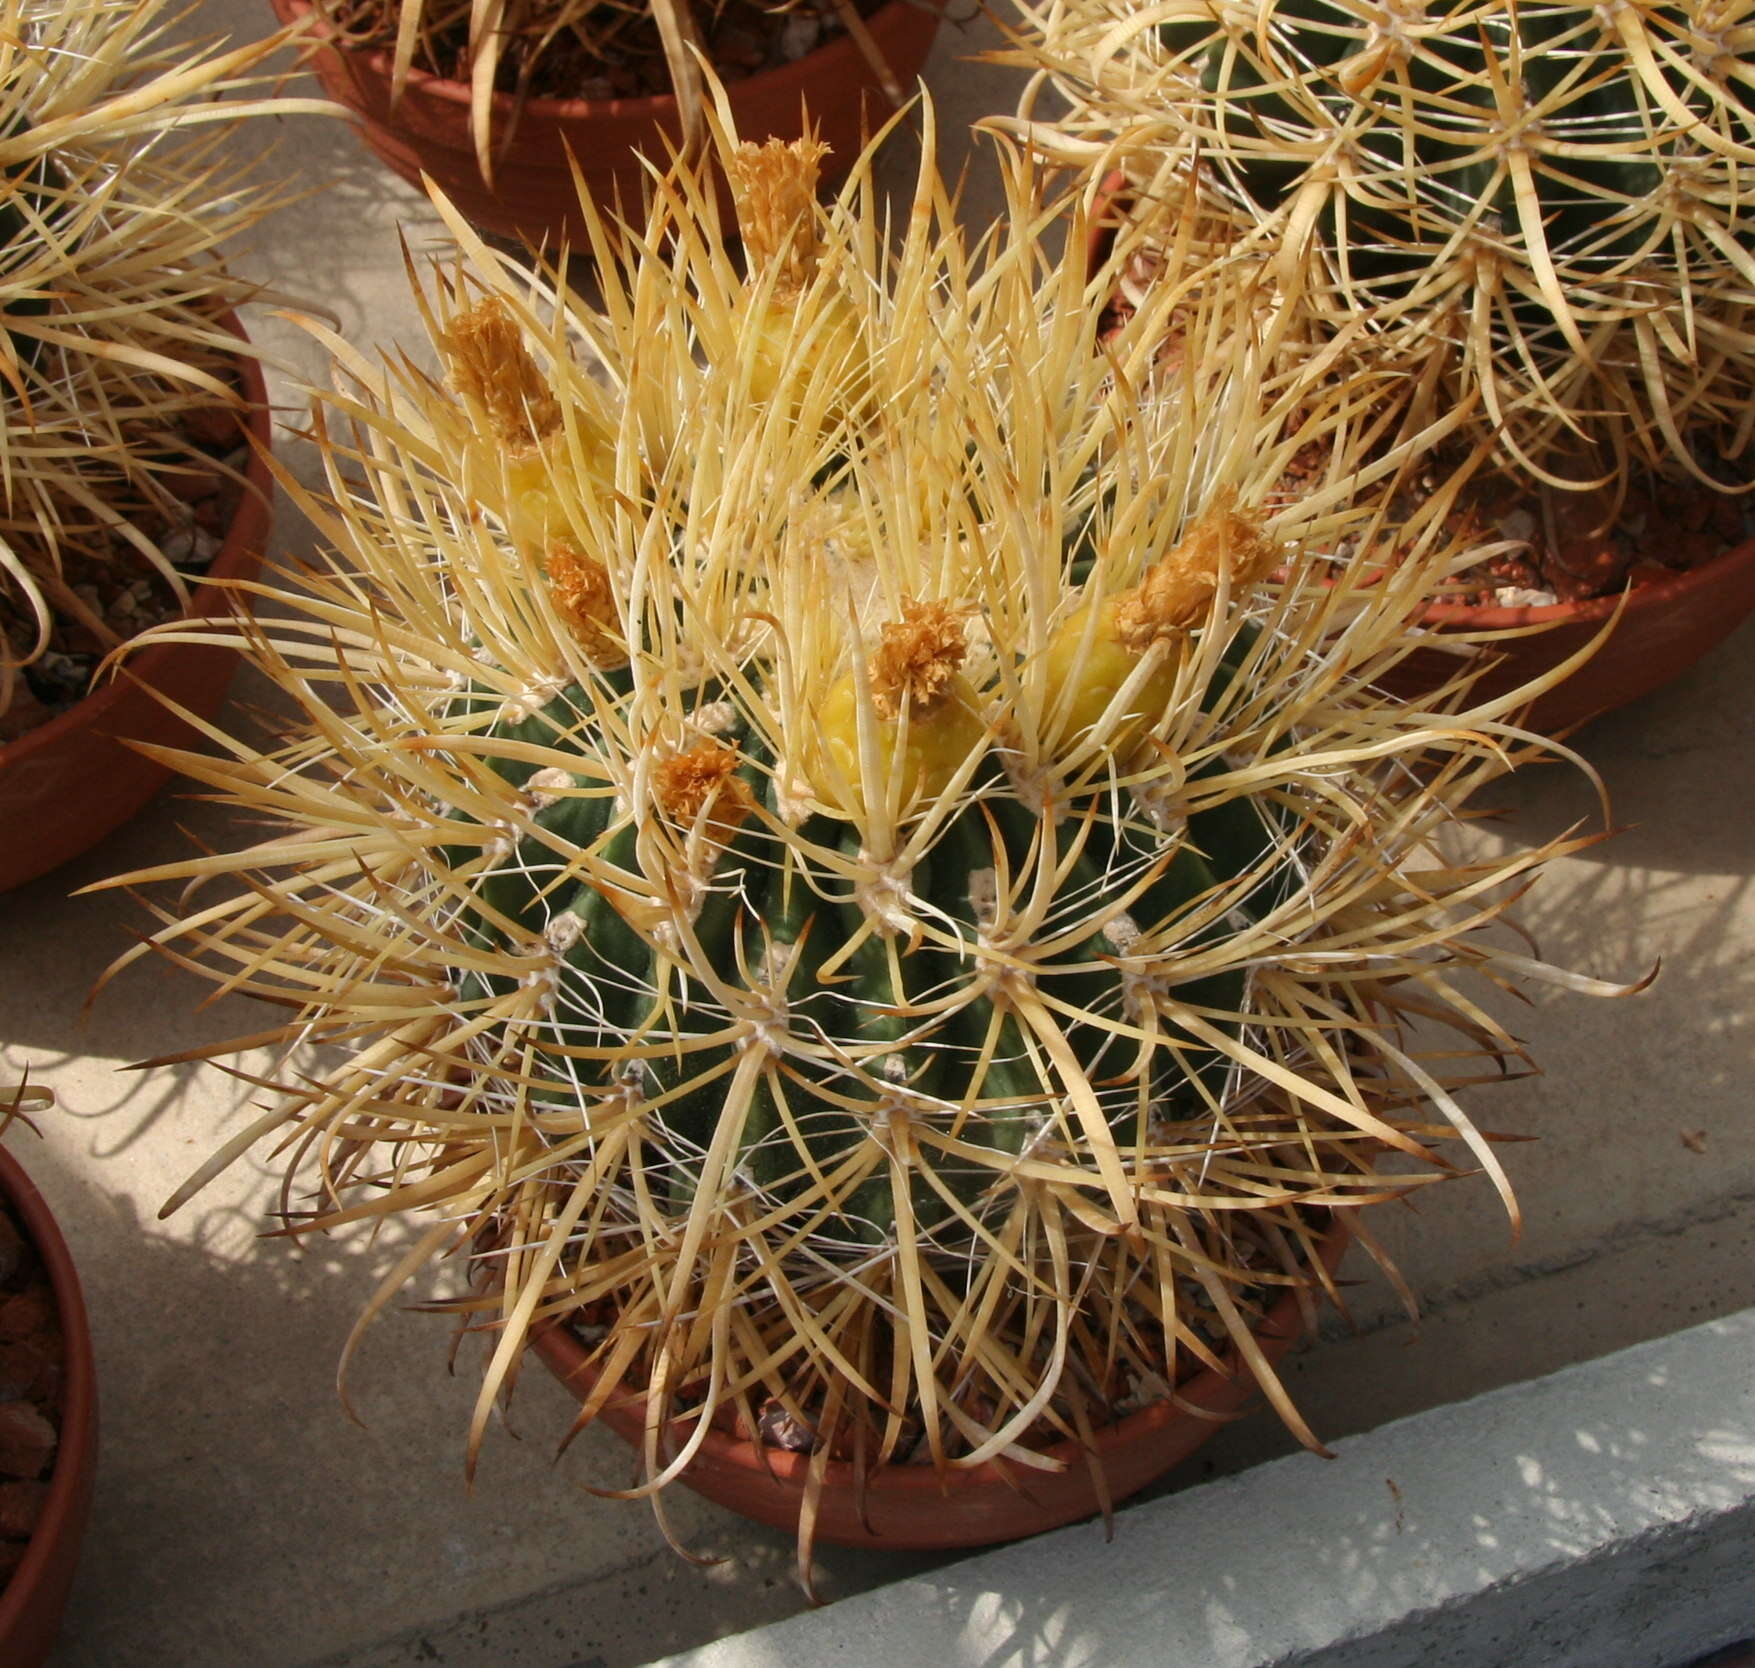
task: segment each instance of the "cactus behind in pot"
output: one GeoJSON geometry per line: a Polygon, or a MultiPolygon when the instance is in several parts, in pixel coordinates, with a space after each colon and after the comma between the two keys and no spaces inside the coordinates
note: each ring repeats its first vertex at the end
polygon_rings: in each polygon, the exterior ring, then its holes
{"type": "Polygon", "coordinates": [[[234,372],[243,347],[226,318],[261,288],[227,269],[218,251],[273,207],[274,192],[215,145],[216,122],[328,107],[263,94],[273,78],[265,65],[288,42],[285,32],[233,48],[166,40],[171,13],[164,0],[0,0],[0,739],[12,739],[8,711],[21,728],[50,714],[24,695],[29,668],[43,660],[59,630],[95,660],[127,635],[127,614],[103,607],[134,580],[148,580],[186,607],[192,587],[165,550],[165,526],[183,512],[193,457],[183,426],[193,415],[243,407],[234,372]]]}
{"type": "Polygon", "coordinates": [[[1480,419],[1519,466],[1579,479],[1632,459],[1724,474],[1712,446],[1739,452],[1748,438],[1748,392],[1755,375],[1755,244],[1746,207],[1755,183],[1755,129],[1748,104],[1755,49],[1740,3],[1602,5],[1551,0],[1263,0],[1179,0],[1151,7],[1101,0],[1028,13],[1021,56],[1047,69],[1074,105],[1069,121],[1036,130],[1050,149],[1122,159],[1143,199],[1181,192],[1177,177],[1197,156],[1233,211],[1242,246],[1271,269],[1283,297],[1304,300],[1336,327],[1360,318],[1383,345],[1418,356],[1442,342],[1455,363],[1451,397],[1481,397],[1480,419]]]}
{"type": "MultiPolygon", "coordinates": [[[[1471,868],[1436,846],[1471,783],[1500,767],[1493,708],[1459,727],[1382,703],[1369,684],[1403,648],[1397,623],[1444,553],[1421,550],[1375,586],[1348,436],[1363,395],[1295,402],[1259,385],[1226,314],[1177,295],[1102,345],[1083,276],[1049,256],[1051,228],[1014,167],[1007,227],[973,259],[928,167],[898,252],[880,240],[863,168],[827,216],[803,192],[772,238],[746,223],[747,278],[721,247],[707,190],[679,174],[638,242],[599,245],[604,311],[557,299],[482,248],[428,301],[446,382],[346,357],[347,385],[319,409],[329,496],[305,499],[339,554],[284,613],[231,629],[310,721],[282,750],[179,757],[189,773],[283,826],[265,845],[166,867],[157,878],[246,876],[246,888],[163,925],[157,945],[241,990],[292,1004],[287,1038],[344,1045],[270,1112],[317,1189],[306,1227],[431,1215],[396,1278],[446,1251],[466,1255],[476,1290],[454,1306],[491,1332],[476,1437],[538,1323],[585,1326],[601,1376],[582,1417],[635,1388],[684,1424],[674,1459],[647,1425],[648,1488],[677,1474],[709,1424],[785,1422],[820,1454],[965,1466],[1004,1451],[1025,1465],[1236,1340],[1279,1290],[1307,1283],[1329,1215],[1444,1175],[1443,1115],[1502,1186],[1500,1166],[1402,1025],[1413,1014],[1456,1024],[1465,1053],[1513,1048],[1453,982],[1470,966],[1495,968],[1493,892],[1541,854],[1471,868]],[[1283,512],[1272,497],[1289,460],[1317,434],[1334,436],[1332,476],[1283,512]],[[1190,345],[1182,376],[1139,398],[1173,307],[1190,345]],[[1360,552],[1335,586],[1311,576],[1343,538],[1360,552]]],[[[243,1147],[228,1141],[183,1196],[243,1147]]]]}

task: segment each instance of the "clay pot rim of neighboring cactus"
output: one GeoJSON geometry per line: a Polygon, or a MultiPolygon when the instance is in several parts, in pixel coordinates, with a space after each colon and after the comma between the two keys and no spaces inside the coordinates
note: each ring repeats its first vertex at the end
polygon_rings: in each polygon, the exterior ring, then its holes
{"type": "MultiPolygon", "coordinates": [[[[500,125],[518,120],[527,112],[551,119],[579,119],[587,116],[647,118],[667,112],[680,103],[675,92],[603,98],[539,96],[522,97],[495,88],[488,97],[496,149],[515,128],[500,125]]],[[[334,29],[316,0],[273,0],[273,4],[290,22],[314,17],[305,34],[309,43],[347,57],[388,82],[393,79],[394,52],[387,46],[351,46],[334,39],[334,29]]],[[[468,110],[474,101],[471,84],[411,64],[405,76],[401,97],[413,93],[468,110]]],[[[758,71],[733,87],[759,83],[771,86],[783,78],[807,80],[807,66],[823,52],[844,43],[862,52],[866,50],[846,33],[820,43],[798,58],[758,71]]],[[[910,9],[942,13],[942,0],[881,0],[864,20],[868,27],[885,14],[910,9]]]]}
{"type": "MultiPolygon", "coordinates": [[[[249,450],[235,505],[226,523],[222,540],[180,618],[193,619],[229,611],[228,592],[223,582],[249,575],[256,566],[272,500],[273,483],[267,460],[271,444],[271,423],[264,375],[242,322],[229,309],[217,321],[239,340],[239,350],[233,363],[240,381],[240,428],[249,450]]],[[[112,669],[103,682],[69,708],[12,741],[0,744],[0,773],[15,768],[35,754],[51,750],[71,732],[101,722],[140,685],[152,685],[167,661],[187,651],[181,645],[156,643],[128,654],[126,668],[112,669]]]]}
{"type": "MultiPolygon", "coordinates": [[[[128,662],[71,707],[0,748],[0,893],[38,879],[86,852],[134,816],[168,779],[172,766],[161,757],[127,745],[133,741],[188,747],[195,734],[160,696],[205,720],[219,711],[236,665],[225,650],[181,643],[149,643],[135,651],[129,643],[128,662]]],[[[248,449],[237,498],[208,571],[193,590],[184,620],[228,616],[237,608],[230,585],[255,576],[272,515],[271,421],[263,372],[241,323],[228,312],[222,322],[240,341],[234,362],[246,408],[238,413],[248,449]]]]}
{"type": "MultiPolygon", "coordinates": [[[[667,160],[716,125],[710,109],[754,135],[797,136],[807,124],[832,146],[841,175],[859,154],[866,134],[894,117],[930,50],[941,18],[940,0],[887,0],[862,23],[860,39],[847,32],[820,41],[809,52],[718,89],[709,70],[702,96],[684,100],[674,89],[627,98],[526,98],[493,90],[481,103],[468,84],[412,68],[397,99],[393,55],[386,47],[342,47],[315,11],[312,0],[270,0],[282,21],[304,20],[309,51],[306,63],[332,97],[351,112],[360,139],[377,158],[417,191],[437,188],[478,231],[531,246],[565,244],[582,253],[592,240],[580,193],[604,208],[634,212],[667,160]]],[[[731,195],[720,177],[717,190],[721,215],[731,218],[731,195]]]]}
{"type": "Polygon", "coordinates": [[[1622,590],[1605,596],[1547,604],[1517,605],[1435,602],[1427,604],[1420,618],[1430,625],[1476,630],[1507,630],[1547,626],[1564,622],[1605,625],[1620,612],[1624,618],[1651,610],[1661,610],[1714,584],[1729,573],[1755,568],[1755,537],[1727,546],[1721,553],[1691,569],[1674,571],[1661,578],[1630,577],[1622,590]]]}

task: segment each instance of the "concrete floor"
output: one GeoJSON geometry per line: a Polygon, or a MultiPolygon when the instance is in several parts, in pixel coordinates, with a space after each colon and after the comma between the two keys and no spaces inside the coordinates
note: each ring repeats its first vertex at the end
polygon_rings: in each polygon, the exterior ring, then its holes
{"type": "MultiPolygon", "coordinates": [[[[86,991],[144,919],[123,897],[69,898],[71,888],[187,851],[183,829],[232,840],[212,806],[166,796],[127,830],[63,873],[0,899],[0,1060],[54,1086],[65,1109],[15,1148],[59,1212],[88,1284],[102,1373],[104,1446],[96,1510],[57,1668],[413,1668],[623,1668],[798,1609],[788,1542],[674,1491],[674,1523],[690,1547],[728,1560],[703,1569],[673,1557],[644,1507],[591,1499],[582,1489],[624,1481],[629,1462],[611,1439],[589,1436],[553,1463],[571,1403],[537,1371],[521,1385],[512,1429],[492,1438],[472,1493],[462,1485],[462,1448],[473,1370],[447,1375],[448,1328],[422,1314],[392,1314],[368,1340],[352,1379],[363,1428],[347,1421],[334,1396],[334,1364],[358,1305],[397,1245],[340,1241],[295,1254],[259,1236],[275,1187],[266,1162],[243,1162],[168,1223],[155,1212],[197,1157],[247,1117],[248,1091],[212,1067],[120,1074],[121,1064],[259,1028],[261,1015],[239,999],[194,1012],[206,988],[164,967],[135,970],[82,1019],[86,991]]],[[[1749,1114],[1755,910],[1748,877],[1755,851],[1755,626],[1745,627],[1683,683],[1586,731],[1581,745],[1614,789],[1619,838],[1554,867],[1522,913],[1548,957],[1586,972],[1625,977],[1663,957],[1664,977],[1636,1002],[1542,1001],[1515,1021],[1547,1074],[1473,1097],[1486,1126],[1541,1137],[1508,1155],[1530,1224],[1512,1245],[1489,1187],[1467,1181],[1380,1216],[1377,1228],[1427,1307],[1418,1329],[1355,1252],[1351,1320],[1289,1367],[1293,1392],[1319,1432],[1333,1438],[1755,1303],[1755,1132],[1749,1114]]],[[[322,192],[265,227],[240,265],[334,309],[346,336],[362,345],[415,337],[396,232],[425,249],[438,225],[427,204],[371,163],[340,124],[301,118],[278,123],[279,163],[322,192]]],[[[959,62],[990,35],[946,30],[927,72],[955,151],[970,115],[1010,105],[1015,78],[959,62]]],[[[1591,796],[1570,774],[1553,769],[1506,784],[1490,842],[1523,843],[1591,815],[1591,796]]],[[[1174,1486],[1250,1465],[1289,1447],[1269,1417],[1227,1430],[1174,1486]]],[[[913,1572],[919,1558],[828,1554],[823,1589],[841,1595],[913,1572]]],[[[251,331],[298,374],[320,375],[318,359],[284,323],[259,313],[251,331]]],[[[266,29],[263,0],[209,0],[202,21],[243,34],[266,29]]],[[[282,514],[272,549],[297,555],[306,536],[282,514]]],[[[296,471],[310,461],[290,439],[280,453],[296,471]]],[[[294,420],[288,374],[270,385],[294,420]]]]}

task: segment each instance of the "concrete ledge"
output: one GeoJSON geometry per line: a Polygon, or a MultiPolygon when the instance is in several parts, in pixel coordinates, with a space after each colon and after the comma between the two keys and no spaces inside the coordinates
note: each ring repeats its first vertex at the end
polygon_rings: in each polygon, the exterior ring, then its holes
{"type": "Polygon", "coordinates": [[[1120,1513],[1112,1545],[1096,1525],[1080,1525],[673,1657],[653,1668],[889,1668],[914,1661],[964,1668],[1470,1668],[1672,1668],[1748,1635],[1755,1612],[1755,1309],[1343,1440],[1332,1462],[1301,1454],[1120,1513]]]}

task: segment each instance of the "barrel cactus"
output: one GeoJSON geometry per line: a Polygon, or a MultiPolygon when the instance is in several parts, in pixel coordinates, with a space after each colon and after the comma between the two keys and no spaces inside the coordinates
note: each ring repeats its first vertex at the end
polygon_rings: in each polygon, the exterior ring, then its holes
{"type": "Polygon", "coordinates": [[[1387,352],[1419,358],[1438,346],[1447,360],[1444,400],[1479,398],[1478,424],[1514,468],[1572,485],[1634,461],[1736,486],[1745,479],[1749,399],[1755,368],[1755,240],[1746,206],[1755,187],[1754,40],[1741,3],[1603,5],[1552,0],[1168,0],[1075,0],[1027,12],[1018,49],[1071,99],[1071,117],[1034,129],[1062,157],[1123,163],[1141,204],[1181,199],[1193,161],[1231,221],[1236,252],[1264,264],[1280,301],[1339,330],[1357,319],[1387,352]]]}
{"type": "MultiPolygon", "coordinates": [[[[721,245],[711,191],[686,171],[665,182],[639,237],[601,239],[602,310],[507,265],[479,242],[425,297],[443,377],[342,352],[342,385],[317,407],[328,491],[299,493],[335,549],[332,566],[227,631],[309,717],[284,748],[177,756],[190,775],[279,827],[268,841],[131,879],[242,878],[153,935],[156,947],[236,989],[291,1004],[286,1038],[343,1046],[193,1177],[179,1201],[252,1142],[277,1131],[315,1188],[288,1220],[299,1231],[419,1214],[433,1219],[372,1309],[429,1256],[465,1261],[455,1308],[490,1339],[474,1442],[537,1326],[580,1325],[599,1371],[583,1419],[630,1389],[651,1397],[648,1492],[679,1472],[709,1425],[736,1424],[871,1466],[908,1457],[953,1472],[1003,1452],[1025,1464],[1236,1344],[1273,1294],[1323,1281],[1313,1248],[1335,1215],[1455,1172],[1448,1134],[1504,1187],[1500,1163],[1446,1087],[1468,1055],[1514,1050],[1457,981],[1546,971],[1483,936],[1500,889],[1546,853],[1470,865],[1439,851],[1457,804],[1512,746],[1489,705],[1454,723],[1383,702],[1370,683],[1401,652],[1405,595],[1452,553],[1423,547],[1378,585],[1344,443],[1328,485],[1282,505],[1276,483],[1301,446],[1346,434],[1350,405],[1267,390],[1239,351],[1190,354],[1179,377],[1150,383],[1161,314],[1100,343],[1091,297],[1014,157],[1002,232],[971,252],[929,165],[893,251],[863,165],[829,211],[795,188],[793,218],[740,269],[721,245]],[[1454,1026],[1460,1042],[1431,1058],[1402,1034],[1412,1018],[1454,1026]]],[[[808,188],[808,146],[736,152],[734,179],[797,171],[808,188]]],[[[1182,296],[1190,342],[1232,331],[1182,296]]]]}

